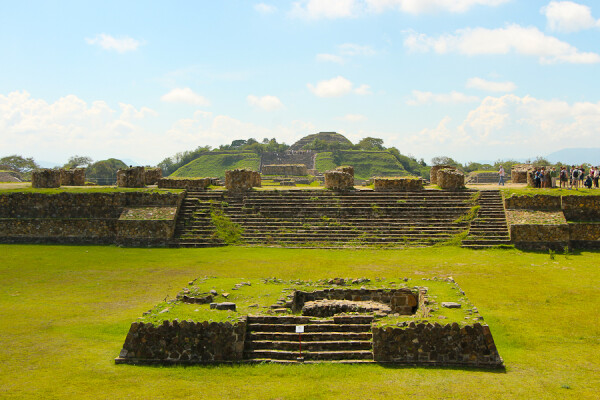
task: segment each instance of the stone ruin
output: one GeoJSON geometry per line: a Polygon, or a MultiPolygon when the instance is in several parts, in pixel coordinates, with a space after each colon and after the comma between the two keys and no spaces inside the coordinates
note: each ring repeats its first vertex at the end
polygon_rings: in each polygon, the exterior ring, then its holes
{"type": "Polygon", "coordinates": [[[465,178],[464,174],[456,169],[443,168],[437,171],[437,185],[441,188],[447,190],[452,190],[463,189],[465,186],[465,178]]]}
{"type": "Polygon", "coordinates": [[[209,185],[215,185],[218,178],[201,178],[197,179],[187,178],[186,179],[180,178],[160,178],[157,183],[158,188],[171,189],[203,190],[206,190],[209,185]]]}
{"type": "Polygon", "coordinates": [[[61,183],[61,174],[60,170],[50,169],[40,169],[32,172],[32,188],[56,188],[60,187],[61,183]]]}
{"type": "Polygon", "coordinates": [[[373,177],[374,190],[380,192],[410,191],[418,191],[424,189],[424,182],[421,178],[405,177],[373,177]]]}
{"type": "Polygon", "coordinates": [[[516,164],[511,167],[511,179],[512,183],[528,183],[528,172],[534,168],[532,164],[516,164]]]}
{"type": "Polygon", "coordinates": [[[350,166],[345,166],[336,168],[336,170],[330,171],[325,172],[325,188],[333,190],[348,190],[354,188],[354,168],[350,166]]]}
{"type": "Polygon", "coordinates": [[[227,190],[232,191],[243,191],[248,190],[254,187],[261,187],[261,177],[259,173],[251,170],[245,169],[236,169],[232,170],[226,171],[225,182],[225,186],[227,190]]]}
{"type": "Polygon", "coordinates": [[[434,185],[438,184],[437,179],[437,172],[441,169],[456,169],[455,167],[448,165],[435,165],[431,167],[430,174],[430,184],[434,185]]]}
{"type": "Polygon", "coordinates": [[[271,175],[294,176],[304,176],[308,175],[308,171],[306,165],[302,164],[283,164],[279,165],[263,165],[262,170],[263,175],[271,175]]]}
{"type": "Polygon", "coordinates": [[[162,169],[160,168],[145,168],[144,173],[144,177],[145,185],[155,185],[159,182],[157,181],[162,178],[162,169]]]}
{"type": "Polygon", "coordinates": [[[73,169],[60,169],[60,184],[66,186],[85,186],[85,168],[75,168],[73,169]]]}
{"type": "Polygon", "coordinates": [[[130,168],[121,170],[121,169],[117,171],[117,187],[134,188],[140,188],[145,187],[145,171],[144,167],[132,167],[130,168]]]}

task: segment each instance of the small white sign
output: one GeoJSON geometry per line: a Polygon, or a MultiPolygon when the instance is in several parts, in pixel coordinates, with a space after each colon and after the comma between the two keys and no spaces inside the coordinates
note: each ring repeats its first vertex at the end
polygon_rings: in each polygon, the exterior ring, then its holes
{"type": "Polygon", "coordinates": [[[297,325],[296,328],[296,333],[304,333],[304,326],[302,325],[297,325]]]}

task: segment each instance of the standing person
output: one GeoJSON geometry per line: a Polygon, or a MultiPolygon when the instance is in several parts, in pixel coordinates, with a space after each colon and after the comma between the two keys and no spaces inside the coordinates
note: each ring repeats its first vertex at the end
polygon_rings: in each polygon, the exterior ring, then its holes
{"type": "Polygon", "coordinates": [[[534,173],[535,181],[535,186],[536,188],[540,188],[541,186],[541,172],[539,168],[537,169],[536,169],[534,173]]]}
{"type": "Polygon", "coordinates": [[[557,171],[556,170],[553,166],[550,172],[551,182],[551,186],[552,188],[556,188],[557,175],[558,175],[557,171]]]}
{"type": "Polygon", "coordinates": [[[574,166],[572,167],[571,180],[571,189],[574,185],[575,187],[575,189],[578,190],[579,176],[579,170],[574,166]]]}
{"type": "Polygon", "coordinates": [[[501,164],[499,171],[499,183],[497,184],[504,186],[505,183],[504,182],[505,172],[503,167],[501,164]]]}
{"type": "Polygon", "coordinates": [[[584,187],[585,171],[585,167],[584,169],[583,165],[579,167],[579,177],[580,183],[579,187],[584,187]]]}
{"type": "Polygon", "coordinates": [[[566,188],[567,188],[568,178],[568,174],[567,170],[565,166],[561,166],[560,175],[560,185],[561,191],[563,187],[566,188]]]}
{"type": "Polygon", "coordinates": [[[597,188],[599,187],[600,170],[600,166],[597,166],[594,171],[593,181],[594,183],[594,187],[597,188]]]}

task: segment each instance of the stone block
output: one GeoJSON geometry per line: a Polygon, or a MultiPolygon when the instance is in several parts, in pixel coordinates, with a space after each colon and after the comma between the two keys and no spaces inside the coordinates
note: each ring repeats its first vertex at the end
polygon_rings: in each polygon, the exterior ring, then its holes
{"type": "Polygon", "coordinates": [[[465,187],[465,177],[463,173],[455,169],[444,168],[438,170],[436,176],[437,185],[441,188],[447,190],[454,190],[461,189],[465,187]]]}
{"type": "Polygon", "coordinates": [[[236,311],[236,304],[232,302],[224,302],[220,303],[210,303],[210,309],[236,311]]]}
{"type": "Polygon", "coordinates": [[[353,178],[354,176],[354,167],[352,166],[339,166],[334,170],[350,174],[353,178]]]}
{"type": "Polygon", "coordinates": [[[138,188],[145,187],[144,167],[134,167],[126,169],[117,171],[117,187],[138,188]]]}
{"type": "Polygon", "coordinates": [[[162,178],[162,169],[160,168],[145,168],[144,173],[144,181],[146,185],[154,185],[158,183],[158,180],[162,178]]]}
{"type": "Polygon", "coordinates": [[[419,178],[407,177],[373,177],[374,190],[382,192],[403,191],[418,191],[424,189],[424,184],[423,180],[419,178]]]}
{"type": "Polygon", "coordinates": [[[61,177],[60,170],[48,169],[40,169],[32,172],[32,188],[56,188],[60,187],[61,182],[60,177],[61,177]]]}
{"type": "Polygon", "coordinates": [[[226,171],[225,181],[225,185],[226,189],[234,192],[239,191],[243,191],[248,190],[254,187],[261,187],[261,177],[259,173],[251,170],[245,169],[236,169],[234,170],[226,171]]]}
{"type": "Polygon", "coordinates": [[[85,168],[75,168],[73,169],[60,169],[60,180],[61,185],[66,186],[85,186],[85,168]]]}
{"type": "Polygon", "coordinates": [[[281,164],[277,165],[264,165],[262,168],[262,173],[265,175],[271,175],[294,176],[304,176],[308,175],[308,171],[306,165],[302,164],[281,164]]]}
{"type": "Polygon", "coordinates": [[[325,172],[325,188],[333,190],[348,190],[354,188],[354,176],[346,172],[340,171],[334,170],[336,171],[329,171],[325,172]]]}
{"type": "Polygon", "coordinates": [[[212,184],[213,180],[210,178],[189,179],[171,178],[160,178],[157,183],[159,188],[179,189],[196,190],[205,190],[208,186],[212,184]]]}
{"type": "Polygon", "coordinates": [[[441,169],[456,169],[456,168],[449,165],[435,165],[431,167],[430,174],[430,182],[433,186],[433,184],[437,184],[437,172],[441,169]]]}
{"type": "Polygon", "coordinates": [[[512,183],[528,183],[528,172],[534,168],[532,164],[516,164],[511,167],[511,179],[512,183]]]}

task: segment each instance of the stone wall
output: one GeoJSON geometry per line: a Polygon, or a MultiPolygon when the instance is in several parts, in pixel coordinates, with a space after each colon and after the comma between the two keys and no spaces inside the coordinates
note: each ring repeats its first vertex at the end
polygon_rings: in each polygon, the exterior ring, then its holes
{"type": "Polygon", "coordinates": [[[499,182],[499,172],[472,172],[467,176],[466,181],[467,184],[494,184],[499,182]]]}
{"type": "Polygon", "coordinates": [[[373,178],[374,190],[382,192],[399,191],[418,191],[424,189],[424,183],[422,179],[410,178],[402,177],[394,178],[378,177],[373,178]]]}
{"type": "Polygon", "coordinates": [[[600,196],[562,196],[562,208],[567,220],[578,221],[600,221],[600,196]]]}
{"type": "Polygon", "coordinates": [[[412,322],[405,327],[373,327],[373,345],[374,361],[379,362],[386,362],[403,364],[471,366],[498,368],[503,368],[503,361],[498,352],[488,326],[477,323],[461,327],[457,323],[442,325],[435,323],[422,323],[416,324],[412,322]]]}
{"type": "Polygon", "coordinates": [[[60,169],[60,184],[64,186],[85,186],[85,168],[76,168],[72,169],[60,169]]]}
{"type": "Polygon", "coordinates": [[[165,321],[159,327],[148,323],[136,322],[132,323],[116,363],[140,364],[167,363],[179,364],[233,362],[242,360],[246,330],[246,319],[244,318],[236,323],[225,322],[219,323],[215,322],[165,321]]]}
{"type": "Polygon", "coordinates": [[[138,188],[145,187],[145,182],[144,167],[133,167],[126,169],[117,171],[117,187],[138,188]]]}
{"type": "Polygon", "coordinates": [[[190,179],[170,178],[162,178],[158,180],[158,188],[182,189],[193,190],[207,190],[205,189],[213,183],[213,179],[209,178],[190,179]]]}
{"type": "Polygon", "coordinates": [[[465,187],[465,177],[463,173],[455,169],[444,168],[437,171],[437,185],[441,188],[447,190],[454,190],[461,189],[465,187]]]}
{"type": "Polygon", "coordinates": [[[570,246],[575,248],[594,249],[600,248],[600,223],[569,223],[570,246]]]}
{"type": "Polygon", "coordinates": [[[354,177],[350,173],[334,170],[336,171],[328,171],[324,173],[325,179],[324,181],[326,189],[337,190],[348,190],[354,188],[354,177]]]}
{"type": "Polygon", "coordinates": [[[441,169],[456,169],[456,168],[449,165],[435,165],[431,167],[430,174],[430,182],[433,186],[433,184],[437,184],[437,172],[441,169]]]}
{"type": "Polygon", "coordinates": [[[102,244],[119,242],[119,238],[123,238],[122,243],[138,244],[143,246],[152,245],[166,245],[172,236],[175,220],[146,220],[117,222],[123,210],[127,207],[156,207],[167,206],[179,208],[184,197],[184,193],[144,193],[136,192],[114,193],[72,193],[65,192],[56,194],[28,193],[10,193],[0,195],[0,243],[93,243],[102,244]]]}
{"type": "Polygon", "coordinates": [[[297,312],[301,310],[306,302],[322,300],[346,300],[358,302],[361,301],[369,301],[381,303],[390,306],[392,313],[398,313],[404,315],[409,315],[414,313],[418,305],[419,293],[414,293],[409,289],[404,288],[400,289],[345,289],[337,288],[335,289],[325,289],[312,292],[296,291],[292,302],[292,311],[297,312]]]}
{"type": "Polygon", "coordinates": [[[283,152],[264,152],[261,156],[261,173],[266,174],[262,168],[268,165],[297,164],[302,164],[306,166],[310,169],[314,169],[316,152],[309,150],[290,150],[283,152]]]}
{"type": "Polygon", "coordinates": [[[32,172],[32,188],[56,188],[60,187],[61,175],[59,170],[49,169],[40,169],[32,172]]]}
{"type": "Polygon", "coordinates": [[[523,195],[516,195],[514,194],[511,196],[504,199],[506,209],[519,209],[540,210],[544,210],[548,211],[561,209],[561,196],[541,195],[535,195],[531,196],[523,195]]]}
{"type": "Polygon", "coordinates": [[[261,187],[261,177],[259,173],[251,170],[245,169],[236,169],[232,170],[226,171],[225,182],[225,186],[227,190],[234,191],[243,191],[248,190],[254,187],[261,187]]]}
{"type": "Polygon", "coordinates": [[[280,165],[264,165],[262,168],[262,174],[267,175],[295,176],[304,176],[308,175],[308,171],[306,165],[302,164],[282,164],[280,165]]]}
{"type": "Polygon", "coordinates": [[[334,170],[346,173],[354,177],[354,167],[352,166],[339,166],[334,170]]]}
{"type": "Polygon", "coordinates": [[[561,250],[569,246],[570,236],[568,224],[514,224],[510,226],[510,235],[512,243],[518,248],[532,250],[546,250],[548,249],[561,250]]]}
{"type": "Polygon", "coordinates": [[[158,180],[162,178],[162,169],[160,168],[145,168],[144,173],[144,179],[145,185],[153,185],[157,184],[158,180]]]}
{"type": "Polygon", "coordinates": [[[534,168],[532,164],[516,164],[511,167],[511,183],[528,183],[528,171],[534,168]]]}

